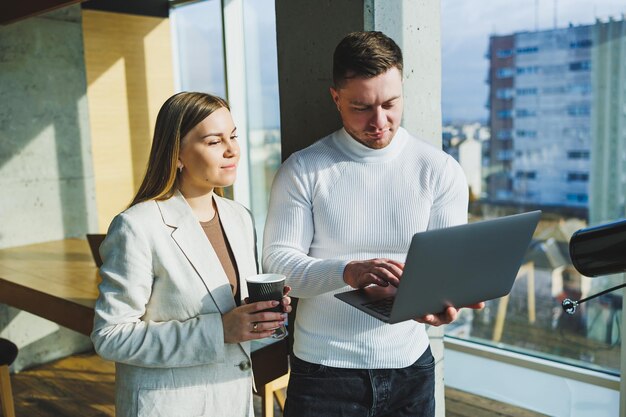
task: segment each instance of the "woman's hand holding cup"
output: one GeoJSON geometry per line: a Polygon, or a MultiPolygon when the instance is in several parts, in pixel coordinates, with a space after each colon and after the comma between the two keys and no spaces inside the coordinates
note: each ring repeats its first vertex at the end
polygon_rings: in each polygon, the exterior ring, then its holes
{"type": "Polygon", "coordinates": [[[266,331],[272,330],[271,337],[277,339],[284,339],[287,335],[287,331],[285,326],[285,322],[287,318],[287,313],[291,311],[290,301],[292,300],[287,295],[291,289],[284,285],[286,277],[280,274],[259,274],[246,278],[249,296],[247,300],[249,306],[258,305],[263,305],[257,313],[250,314],[251,324],[251,329],[253,333],[263,334],[261,338],[265,337],[266,331]],[[277,313],[282,313],[278,316],[282,319],[277,322],[275,320],[277,313]],[[267,308],[267,302],[272,302],[271,306],[267,308]]]}

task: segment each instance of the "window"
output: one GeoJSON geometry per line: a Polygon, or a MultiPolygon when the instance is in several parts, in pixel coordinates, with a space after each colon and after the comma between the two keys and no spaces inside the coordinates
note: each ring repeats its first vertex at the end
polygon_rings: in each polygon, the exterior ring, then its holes
{"type": "MultiPolygon", "coordinates": [[[[241,159],[237,184],[245,180],[249,195],[239,196],[249,207],[254,215],[258,236],[262,236],[265,220],[270,189],[274,175],[280,164],[280,130],[277,55],[275,38],[276,32],[274,0],[243,0],[243,15],[237,17],[243,20],[243,53],[245,64],[242,68],[230,68],[228,78],[224,44],[224,32],[228,30],[223,21],[222,1],[217,0],[207,0],[179,6],[172,10],[173,29],[175,33],[180,90],[203,91],[227,98],[226,78],[241,79],[241,84],[246,86],[245,90],[236,93],[245,93],[245,122],[234,120],[238,127],[242,124],[248,128],[246,132],[239,131],[239,141],[245,141],[245,154],[241,159]]],[[[262,238],[257,240],[260,255],[262,238]]],[[[232,194],[232,190],[227,190],[227,194],[232,194]]]]}
{"type": "MultiPolygon", "coordinates": [[[[255,219],[258,236],[262,236],[266,217],[270,191],[274,176],[281,162],[280,110],[279,103],[277,56],[275,37],[276,33],[275,11],[274,0],[244,0],[244,41],[245,47],[248,127],[248,159],[250,174],[250,197],[251,209],[255,219]]],[[[260,255],[262,239],[258,239],[260,255]]]]}
{"type": "Polygon", "coordinates": [[[512,193],[510,190],[498,189],[496,193],[496,199],[499,200],[505,200],[509,199],[512,195],[512,193]]]}
{"type": "Polygon", "coordinates": [[[573,49],[586,48],[590,48],[592,45],[592,40],[590,39],[583,39],[585,40],[581,40],[575,41],[570,43],[570,48],[573,49]]]}
{"type": "Polygon", "coordinates": [[[493,135],[486,145],[482,175],[486,178],[484,197],[473,203],[472,220],[480,220],[485,213],[503,215],[541,206],[544,211],[542,226],[526,256],[534,261],[534,298],[537,320],[528,319],[528,274],[522,273],[509,298],[505,318],[498,315],[499,302],[490,302],[484,312],[462,312],[463,319],[446,328],[447,335],[611,374],[621,373],[620,352],[621,336],[614,318],[621,319],[621,309],[590,300],[586,309],[571,317],[563,314],[560,303],[563,298],[579,299],[616,284],[607,277],[592,280],[577,273],[570,261],[567,245],[572,232],[623,215],[626,198],[626,155],[621,148],[626,132],[623,117],[626,106],[619,69],[626,67],[626,57],[621,52],[626,41],[626,23],[622,17],[623,5],[603,8],[602,2],[591,0],[586,10],[567,2],[558,2],[558,20],[547,3],[535,2],[536,12],[522,16],[509,12],[514,6],[491,3],[479,8],[470,0],[442,0],[442,31],[451,31],[442,35],[443,83],[447,82],[448,66],[469,68],[473,62],[484,67],[474,75],[468,70],[463,73],[464,86],[476,97],[479,83],[488,102],[483,114],[473,103],[474,98],[461,91],[448,90],[443,102],[454,105],[441,111],[451,120],[463,105],[475,109],[475,120],[488,120],[493,135]],[[473,36],[460,29],[466,12],[476,12],[476,22],[486,29],[473,36]],[[510,87],[515,89],[515,100],[504,101],[510,87]],[[487,84],[482,81],[490,73],[498,77],[487,84]],[[514,179],[511,188],[506,183],[506,177],[514,179]],[[485,57],[484,50],[497,52],[485,57]],[[513,130],[513,139],[508,137],[508,130],[513,130]],[[499,319],[505,324],[498,330],[499,319]]]}
{"type": "Polygon", "coordinates": [[[517,110],[516,111],[516,117],[520,118],[531,117],[535,117],[536,115],[536,110],[532,109],[519,109],[517,110]]]}
{"type": "Polygon", "coordinates": [[[586,150],[573,150],[567,152],[567,158],[572,160],[583,159],[588,160],[590,157],[590,151],[586,150]]]}
{"type": "Polygon", "coordinates": [[[219,1],[206,1],[172,9],[171,13],[176,41],[174,49],[177,54],[178,84],[180,91],[198,91],[226,97],[226,84],[223,31],[223,24],[221,14],[221,6],[219,1]]]}
{"type": "Polygon", "coordinates": [[[567,175],[567,181],[570,182],[587,182],[589,178],[589,173],[587,172],[568,172],[567,175]]]}
{"type": "Polygon", "coordinates": [[[588,201],[588,195],[583,193],[568,193],[566,196],[568,202],[581,203],[587,203],[588,201]]]}
{"type": "Polygon", "coordinates": [[[516,130],[515,135],[516,133],[516,137],[521,138],[536,138],[537,136],[537,132],[533,130],[516,130]]]}
{"type": "Polygon", "coordinates": [[[590,137],[590,126],[573,126],[570,124],[562,128],[562,135],[572,139],[575,138],[580,141],[584,141],[585,139],[590,137]]]}
{"type": "Polygon", "coordinates": [[[591,83],[587,82],[588,83],[571,84],[573,85],[568,86],[568,93],[571,93],[585,95],[589,94],[592,92],[591,83]]]}
{"type": "Polygon", "coordinates": [[[501,79],[508,78],[512,77],[514,74],[514,69],[512,68],[507,67],[503,68],[499,68],[496,73],[497,78],[501,79]]]}
{"type": "Polygon", "coordinates": [[[512,118],[512,111],[509,109],[504,109],[506,110],[501,110],[497,112],[497,117],[500,119],[508,119],[512,118]]]}
{"type": "Polygon", "coordinates": [[[541,72],[546,75],[551,75],[554,77],[562,77],[562,74],[566,72],[568,67],[568,65],[564,64],[549,64],[547,65],[543,65],[541,68],[541,72]]]}
{"type": "Polygon", "coordinates": [[[588,61],[585,61],[573,62],[569,64],[569,70],[572,71],[587,71],[591,70],[591,61],[586,60],[588,61]]]}
{"type": "Polygon", "coordinates": [[[537,93],[537,88],[533,87],[528,87],[526,88],[520,88],[516,89],[516,94],[519,96],[536,95],[537,93]]]}
{"type": "Polygon", "coordinates": [[[519,54],[528,54],[537,53],[539,49],[537,46],[531,46],[527,47],[517,48],[516,53],[519,54]]]}
{"type": "Polygon", "coordinates": [[[565,94],[568,90],[568,88],[564,86],[548,86],[550,87],[545,87],[542,89],[542,93],[547,96],[548,95],[552,95],[565,94]]]}
{"type": "Polygon", "coordinates": [[[572,104],[574,105],[569,105],[567,108],[567,114],[570,116],[589,116],[590,114],[590,106],[587,104],[572,104]]]}
{"type": "Polygon", "coordinates": [[[496,90],[496,97],[500,99],[512,99],[514,96],[514,91],[516,90],[509,88],[502,88],[496,90]]]}
{"type": "Polygon", "coordinates": [[[531,66],[516,67],[516,71],[517,75],[528,75],[535,74],[539,73],[540,67],[535,65],[531,66]]]}
{"type": "Polygon", "coordinates": [[[503,140],[511,139],[512,137],[512,131],[509,129],[505,129],[497,131],[497,138],[503,140]]]}

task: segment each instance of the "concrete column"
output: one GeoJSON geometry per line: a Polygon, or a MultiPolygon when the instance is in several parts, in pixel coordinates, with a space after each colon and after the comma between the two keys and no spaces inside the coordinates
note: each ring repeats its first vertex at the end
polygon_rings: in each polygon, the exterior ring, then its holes
{"type": "Polygon", "coordinates": [[[364,6],[362,2],[351,0],[318,1],[302,0],[275,0],[281,127],[281,144],[282,160],[286,159],[290,154],[311,144],[318,139],[341,127],[341,121],[330,96],[329,89],[332,84],[332,56],[335,46],[347,33],[364,29],[364,6]]]}
{"type": "MultiPolygon", "coordinates": [[[[303,0],[276,0],[276,14],[281,120],[281,140],[283,161],[292,153],[307,146],[341,126],[340,119],[333,104],[328,91],[332,83],[332,54],[337,43],[349,32],[359,30],[380,30],[394,39],[404,51],[404,93],[405,107],[402,125],[412,133],[436,145],[441,146],[441,98],[440,1],[424,0],[338,0],[319,2],[303,0]]],[[[443,328],[429,328],[429,334],[437,365],[437,384],[436,388],[437,416],[445,416],[443,373],[443,328]]]]}
{"type": "MultiPolygon", "coordinates": [[[[80,5],[75,5],[0,27],[0,98],[0,175],[3,185],[3,197],[0,201],[0,217],[3,221],[0,231],[0,248],[4,248],[73,237],[84,237],[84,233],[97,228],[95,192],[93,175],[85,76],[80,5]]],[[[16,371],[92,348],[89,338],[26,312],[0,304],[0,337],[12,340],[21,350],[11,369],[16,371]]]]}
{"type": "MultiPolygon", "coordinates": [[[[398,0],[394,1],[374,0],[365,0],[365,29],[381,31],[391,37],[402,48],[404,61],[403,80],[404,100],[405,106],[402,124],[409,132],[437,146],[441,146],[442,131],[441,106],[441,53],[440,2],[425,0],[398,0]]],[[[436,416],[445,416],[444,369],[444,346],[443,341],[444,331],[443,327],[429,327],[428,332],[434,357],[436,362],[436,416]]]]}
{"type": "Polygon", "coordinates": [[[441,110],[441,49],[440,2],[428,0],[396,0],[392,1],[378,0],[365,0],[365,30],[378,30],[390,36],[402,48],[404,61],[404,113],[402,125],[413,134],[437,146],[441,146],[442,129],[441,110]]]}

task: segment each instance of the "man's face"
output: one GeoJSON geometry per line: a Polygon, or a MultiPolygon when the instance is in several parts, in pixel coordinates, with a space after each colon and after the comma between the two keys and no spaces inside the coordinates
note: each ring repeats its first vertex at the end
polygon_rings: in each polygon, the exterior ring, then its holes
{"type": "Polygon", "coordinates": [[[336,89],[331,87],[330,92],[342,118],[344,128],[355,140],[372,149],[380,149],[385,147],[390,143],[400,124],[403,108],[402,85],[402,76],[398,68],[394,67],[386,72],[371,78],[358,77],[347,79],[342,87],[336,89]]]}

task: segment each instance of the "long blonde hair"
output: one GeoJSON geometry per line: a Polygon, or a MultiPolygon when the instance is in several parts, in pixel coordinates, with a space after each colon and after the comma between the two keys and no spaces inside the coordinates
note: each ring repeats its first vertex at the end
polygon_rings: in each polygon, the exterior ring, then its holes
{"type": "Polygon", "coordinates": [[[141,202],[153,199],[158,200],[170,199],[178,187],[178,173],[177,166],[182,140],[187,133],[208,116],[220,108],[226,108],[230,110],[228,103],[222,98],[205,93],[193,92],[181,92],[170,97],[162,106],[158,114],[149,158],[145,176],[137,193],[129,206],[130,207],[141,202]]]}

